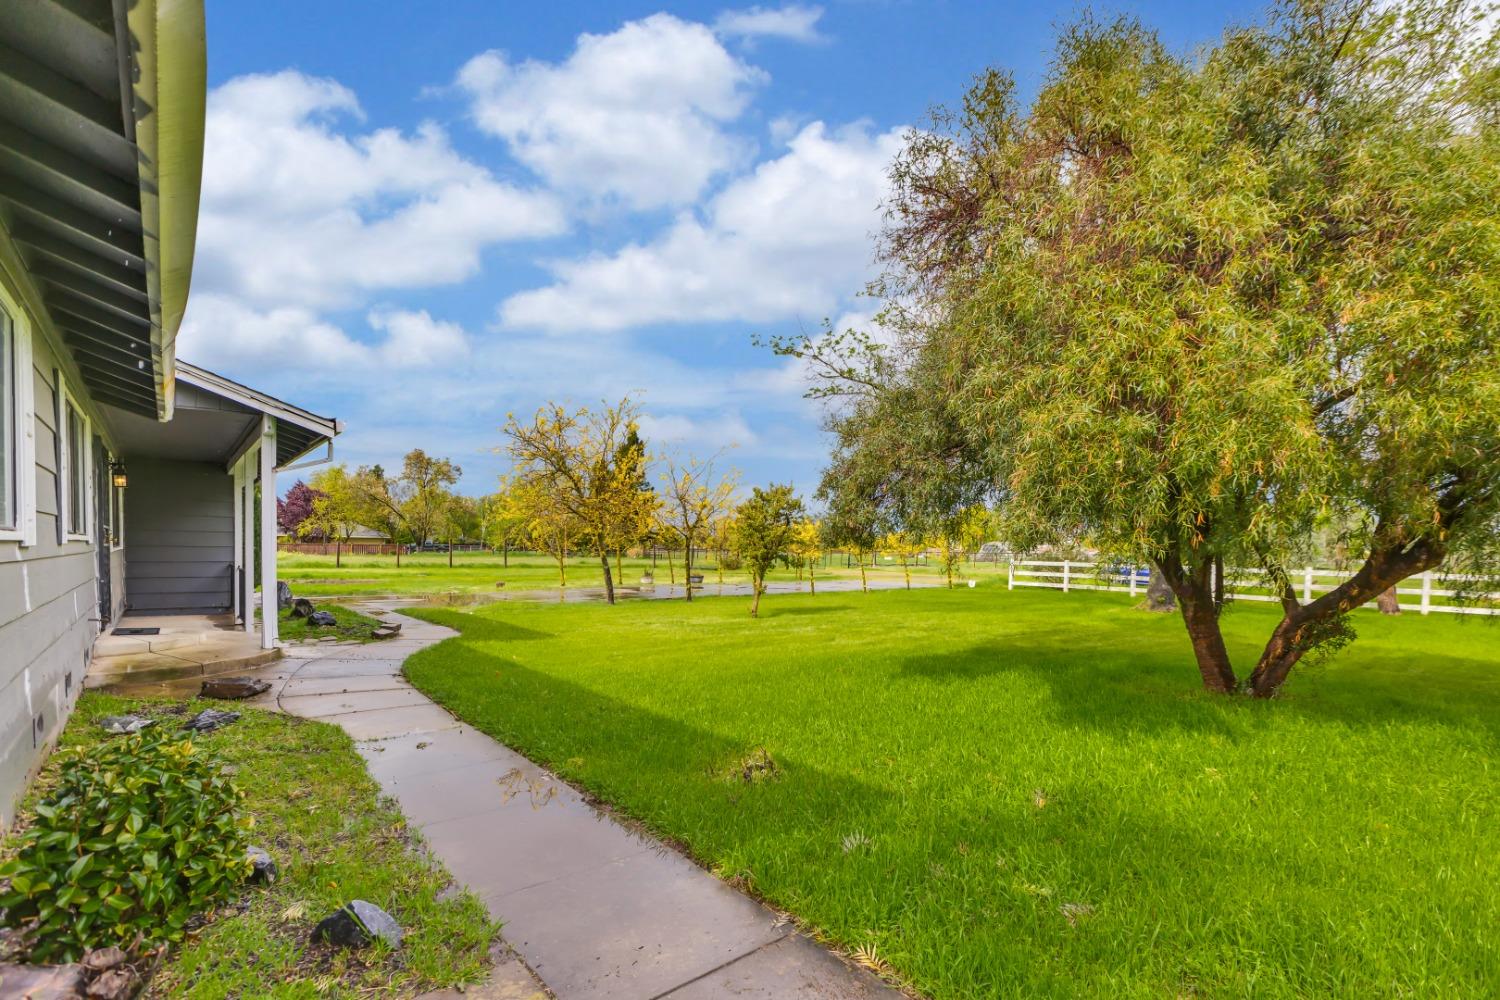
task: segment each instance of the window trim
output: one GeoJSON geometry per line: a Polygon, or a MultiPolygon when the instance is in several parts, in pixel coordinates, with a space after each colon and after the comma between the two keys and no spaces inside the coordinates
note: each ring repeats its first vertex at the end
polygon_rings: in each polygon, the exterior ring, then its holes
{"type": "Polygon", "coordinates": [[[59,427],[55,429],[61,444],[62,467],[59,471],[61,482],[59,516],[64,527],[63,536],[66,541],[94,542],[94,517],[90,515],[93,510],[94,491],[92,461],[92,426],[87,413],[67,386],[65,380],[59,376],[58,392],[63,405],[59,407],[59,427]],[[80,421],[82,459],[80,484],[83,533],[71,531],[74,500],[72,476],[75,459],[68,421],[70,407],[80,421]]]}
{"type": "Polygon", "coordinates": [[[37,529],[34,381],[32,346],[30,326],[18,305],[0,285],[0,322],[8,325],[11,335],[15,383],[11,401],[15,474],[16,516],[12,527],[0,526],[0,542],[17,542],[26,547],[35,546],[37,529]]]}

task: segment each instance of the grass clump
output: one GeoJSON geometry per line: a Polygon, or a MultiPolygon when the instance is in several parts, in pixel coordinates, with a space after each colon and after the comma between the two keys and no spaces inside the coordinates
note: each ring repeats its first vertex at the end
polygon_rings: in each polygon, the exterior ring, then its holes
{"type": "Polygon", "coordinates": [[[316,610],[328,612],[334,616],[337,624],[330,626],[318,626],[310,624],[307,619],[292,616],[290,610],[282,610],[279,615],[278,636],[284,641],[297,642],[331,636],[339,640],[367,642],[372,641],[374,630],[381,624],[378,620],[343,606],[335,604],[318,605],[316,610]]]}
{"type": "MultiPolygon", "coordinates": [[[[159,966],[148,988],[152,997],[352,998],[357,997],[412,997],[428,990],[481,981],[488,965],[488,948],[497,931],[480,901],[468,891],[454,891],[446,871],[417,850],[400,810],[381,795],[349,737],[337,726],[242,707],[243,718],[231,725],[193,738],[202,751],[222,760],[243,793],[240,809],[255,820],[251,842],[270,851],[281,872],[271,886],[244,884],[230,899],[190,921],[183,939],[159,966]],[[407,932],[399,950],[378,944],[361,950],[344,950],[309,942],[316,922],[353,898],[366,899],[391,913],[407,932]]],[[[62,736],[63,746],[84,757],[100,753],[119,737],[107,737],[94,723],[100,716],[133,712],[157,717],[163,730],[213,702],[138,701],[86,691],[62,736]]],[[[47,788],[58,780],[56,754],[38,783],[47,788]]]]}
{"type": "Polygon", "coordinates": [[[19,930],[32,962],[74,962],[90,949],[114,945],[138,953],[168,942],[182,941],[189,920],[229,896],[250,872],[244,841],[251,820],[240,812],[243,795],[213,756],[176,731],[147,729],[87,749],[72,747],[58,755],[56,785],[44,801],[36,803],[15,855],[0,866],[0,877],[9,881],[0,898],[6,922],[19,930]]]}
{"type": "MultiPolygon", "coordinates": [[[[619,605],[492,605],[473,612],[417,611],[464,633],[408,660],[411,681],[458,715],[655,830],[833,940],[933,997],[1267,997],[1487,996],[1500,974],[1493,930],[1500,922],[1500,622],[1358,612],[1359,639],[1328,663],[1296,675],[1276,702],[1204,694],[1179,618],[1135,612],[1126,595],[980,589],[777,596],[753,622],[742,598],[619,605]],[[776,780],[746,780],[743,764],[754,747],[777,763],[776,780]]],[[[1231,654],[1253,660],[1277,609],[1236,604],[1223,617],[1231,654]]]]}

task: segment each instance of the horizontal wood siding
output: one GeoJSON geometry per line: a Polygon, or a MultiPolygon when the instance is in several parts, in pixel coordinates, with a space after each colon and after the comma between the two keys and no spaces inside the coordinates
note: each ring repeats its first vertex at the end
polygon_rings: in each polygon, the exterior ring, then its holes
{"type": "Polygon", "coordinates": [[[133,459],[130,468],[130,485],[125,492],[125,589],[127,610],[139,612],[220,612],[230,610],[233,554],[233,504],[232,479],[220,466],[203,463],[133,459]]]}

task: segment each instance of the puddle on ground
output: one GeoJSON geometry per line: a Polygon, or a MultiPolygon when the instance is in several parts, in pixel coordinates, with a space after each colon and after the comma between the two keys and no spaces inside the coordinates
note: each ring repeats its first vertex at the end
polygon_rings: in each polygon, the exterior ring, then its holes
{"type": "MultiPolygon", "coordinates": [[[[603,602],[606,598],[604,587],[571,587],[563,588],[485,592],[451,591],[414,595],[396,595],[380,598],[361,598],[397,604],[460,607],[505,602],[574,603],[603,602]]],[[[685,585],[646,584],[631,586],[616,586],[617,601],[683,599],[686,595],[685,585]]],[[[692,586],[694,595],[710,597],[751,596],[750,584],[708,584],[692,586]]],[[[816,582],[816,592],[848,592],[861,590],[859,580],[838,579],[816,582]]],[[[808,582],[778,581],[766,584],[766,594],[809,593],[808,582]]],[[[869,581],[868,590],[897,590],[906,588],[904,581],[869,581]]],[[[914,581],[912,589],[944,586],[943,581],[914,581]]]]}

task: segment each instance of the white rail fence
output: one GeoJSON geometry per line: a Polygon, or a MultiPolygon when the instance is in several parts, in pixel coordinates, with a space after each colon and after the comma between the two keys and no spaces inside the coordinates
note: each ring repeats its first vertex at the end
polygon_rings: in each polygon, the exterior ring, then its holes
{"type": "MultiPolygon", "coordinates": [[[[1035,587],[1069,590],[1098,590],[1127,592],[1132,596],[1144,593],[1150,581],[1149,567],[1076,561],[1011,560],[1008,573],[1008,588],[1035,587]]],[[[1410,578],[1396,589],[1400,608],[1424,614],[1443,613],[1500,615],[1500,579],[1473,575],[1443,575],[1429,571],[1410,578]],[[1452,603],[1462,595],[1464,603],[1452,603]]],[[[1227,599],[1242,601],[1279,602],[1279,597],[1272,593],[1264,570],[1245,568],[1227,568],[1225,590],[1227,599]]],[[[1332,590],[1349,577],[1349,572],[1307,566],[1289,575],[1300,599],[1304,604],[1332,590]]],[[[1364,606],[1375,609],[1373,601],[1364,606]]]]}

